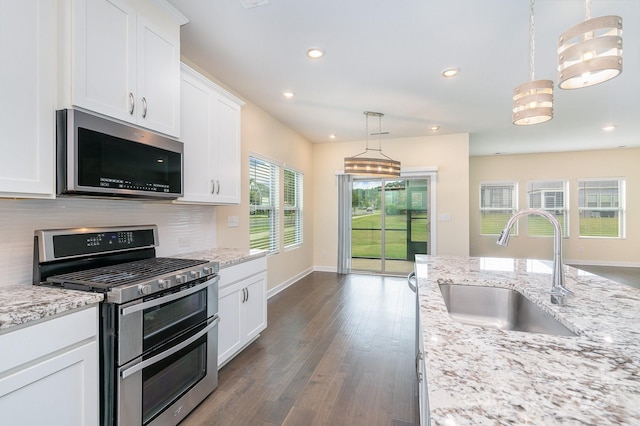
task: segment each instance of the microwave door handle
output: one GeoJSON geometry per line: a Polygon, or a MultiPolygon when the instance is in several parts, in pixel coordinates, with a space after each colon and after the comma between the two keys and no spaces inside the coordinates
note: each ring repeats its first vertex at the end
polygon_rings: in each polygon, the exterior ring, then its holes
{"type": "Polygon", "coordinates": [[[186,340],[168,350],[145,360],[121,372],[122,380],[133,374],[168,357],[174,354],[188,346],[206,334],[219,323],[219,317],[216,316],[205,328],[186,340]]]}
{"type": "Polygon", "coordinates": [[[166,296],[141,303],[121,309],[121,314],[124,316],[146,309],[146,308],[159,305],[179,299],[183,297],[188,296],[201,290],[212,284],[211,280],[217,280],[218,278],[216,275],[216,277],[206,281],[200,284],[186,290],[177,292],[166,296]]]}

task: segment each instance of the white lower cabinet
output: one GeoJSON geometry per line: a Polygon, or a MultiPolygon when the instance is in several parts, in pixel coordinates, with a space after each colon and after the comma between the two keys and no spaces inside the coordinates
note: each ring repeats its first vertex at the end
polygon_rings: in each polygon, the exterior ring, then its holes
{"type": "Polygon", "coordinates": [[[93,426],[99,423],[98,326],[97,306],[89,308],[0,335],[0,409],[2,424],[23,426],[51,424],[70,426],[80,425],[93,426]]]}
{"type": "Polygon", "coordinates": [[[220,368],[258,337],[260,332],[267,327],[267,306],[266,289],[267,285],[266,262],[266,256],[226,268],[220,270],[219,297],[219,313],[220,319],[218,333],[218,367],[220,368]]]}

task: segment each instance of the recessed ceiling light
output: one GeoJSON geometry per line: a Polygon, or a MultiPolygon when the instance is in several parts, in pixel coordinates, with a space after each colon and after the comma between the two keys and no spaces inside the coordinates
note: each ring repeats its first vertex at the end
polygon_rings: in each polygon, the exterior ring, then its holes
{"type": "Polygon", "coordinates": [[[290,91],[283,91],[282,94],[285,98],[292,98],[295,94],[294,92],[290,91]]]}
{"type": "Polygon", "coordinates": [[[325,52],[322,49],[318,48],[312,48],[307,51],[307,55],[308,57],[313,59],[317,59],[323,56],[325,52]]]}
{"type": "Polygon", "coordinates": [[[336,135],[334,134],[332,134],[328,137],[331,139],[336,139],[336,135]]]}
{"type": "Polygon", "coordinates": [[[241,0],[240,2],[244,8],[248,8],[247,9],[259,6],[268,4],[270,0],[241,0]]]}
{"type": "Polygon", "coordinates": [[[432,132],[436,132],[440,130],[440,126],[438,125],[433,125],[429,127],[429,131],[432,132]]]}
{"type": "Polygon", "coordinates": [[[615,128],[615,126],[611,125],[606,126],[602,127],[602,130],[605,131],[610,132],[608,131],[613,131],[615,128]]]}
{"type": "Polygon", "coordinates": [[[452,68],[448,68],[442,71],[442,75],[447,78],[453,77],[459,74],[460,70],[459,68],[454,67],[452,68]]]}

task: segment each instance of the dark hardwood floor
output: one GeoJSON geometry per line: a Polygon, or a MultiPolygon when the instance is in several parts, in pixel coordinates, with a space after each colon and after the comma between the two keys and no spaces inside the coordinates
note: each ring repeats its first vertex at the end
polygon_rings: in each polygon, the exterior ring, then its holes
{"type": "Polygon", "coordinates": [[[182,422],[180,426],[213,425],[288,425],[413,425],[414,407],[413,397],[415,308],[413,295],[403,278],[315,272],[268,300],[268,326],[259,339],[219,371],[219,387],[182,422]]]}

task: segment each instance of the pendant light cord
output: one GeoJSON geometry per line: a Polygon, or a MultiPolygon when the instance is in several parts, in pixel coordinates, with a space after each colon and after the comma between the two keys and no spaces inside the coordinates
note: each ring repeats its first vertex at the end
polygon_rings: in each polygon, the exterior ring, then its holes
{"type": "Polygon", "coordinates": [[[586,20],[590,20],[591,18],[591,4],[590,0],[585,0],[586,6],[586,20]]]}
{"type": "Polygon", "coordinates": [[[530,39],[530,73],[531,81],[535,80],[535,31],[534,8],[535,0],[531,0],[530,5],[530,35],[529,33],[530,39]]]}

